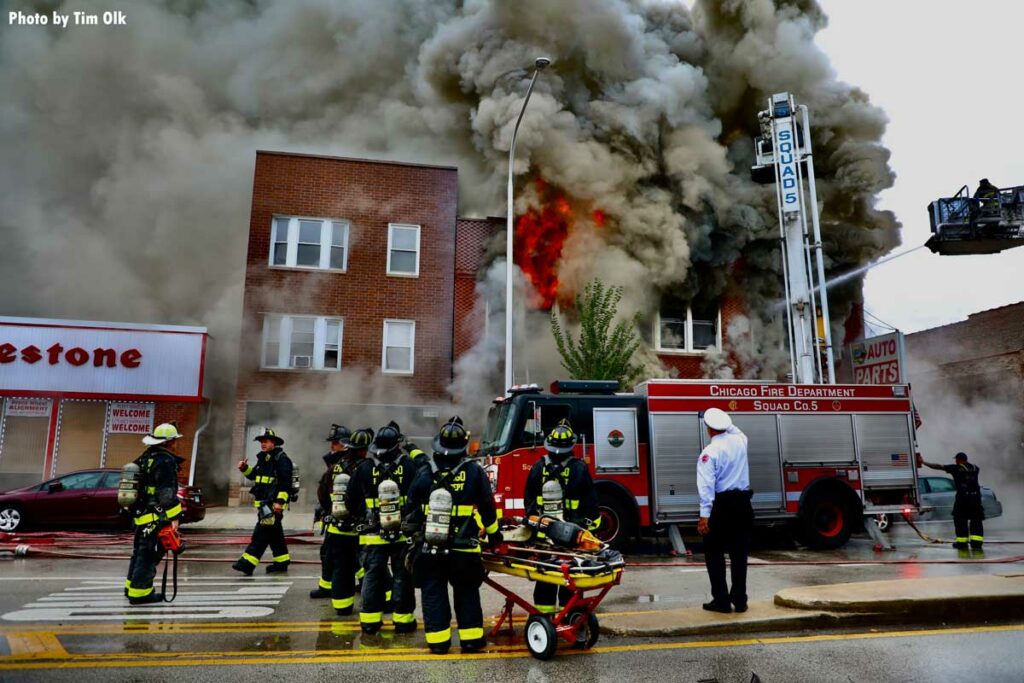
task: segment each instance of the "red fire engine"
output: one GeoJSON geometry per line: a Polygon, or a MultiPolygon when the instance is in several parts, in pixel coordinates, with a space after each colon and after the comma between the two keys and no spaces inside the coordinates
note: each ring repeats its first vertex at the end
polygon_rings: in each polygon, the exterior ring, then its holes
{"type": "Polygon", "coordinates": [[[708,440],[699,415],[710,407],[724,409],[749,439],[748,456],[755,517],[762,523],[793,521],[800,526],[804,540],[815,548],[835,548],[844,544],[866,515],[897,513],[918,504],[914,424],[909,385],[837,385],[723,381],[649,380],[638,385],[634,393],[617,393],[616,382],[571,381],[555,382],[547,394],[535,385],[514,388],[508,397],[494,400],[481,445],[499,505],[507,516],[523,514],[526,477],[533,464],[544,455],[544,435],[561,420],[568,417],[579,439],[575,454],[586,461],[595,480],[602,520],[600,535],[610,542],[625,542],[639,531],[677,524],[694,525],[699,518],[695,462],[708,440]]]}

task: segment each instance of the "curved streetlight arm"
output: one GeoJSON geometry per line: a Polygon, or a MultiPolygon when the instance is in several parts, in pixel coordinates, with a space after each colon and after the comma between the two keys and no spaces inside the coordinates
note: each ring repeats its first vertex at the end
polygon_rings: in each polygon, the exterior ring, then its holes
{"type": "Polygon", "coordinates": [[[507,187],[506,264],[505,368],[505,394],[509,396],[509,391],[514,382],[513,371],[513,288],[512,270],[514,262],[513,255],[514,206],[513,187],[513,175],[515,148],[518,129],[523,118],[535,84],[541,71],[550,64],[550,60],[543,58],[538,58],[535,63],[535,69],[512,133],[509,155],[507,187]]]}

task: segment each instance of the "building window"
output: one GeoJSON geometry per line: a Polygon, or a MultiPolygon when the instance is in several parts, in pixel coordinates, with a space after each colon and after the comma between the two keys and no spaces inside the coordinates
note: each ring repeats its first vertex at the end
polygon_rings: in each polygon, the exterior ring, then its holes
{"type": "Polygon", "coordinates": [[[388,242],[387,275],[418,277],[419,271],[420,225],[413,225],[389,224],[388,242]]]}
{"type": "Polygon", "coordinates": [[[349,223],[345,221],[288,217],[275,217],[272,222],[269,263],[273,266],[345,271],[347,266],[349,223]]]}
{"type": "Polygon", "coordinates": [[[335,371],[341,369],[341,353],[343,333],[343,321],[336,318],[282,315],[265,315],[264,320],[262,354],[262,368],[303,369],[335,371]]]}
{"type": "Polygon", "coordinates": [[[663,303],[655,322],[655,347],[660,352],[701,353],[709,349],[721,349],[721,318],[719,309],[715,303],[686,305],[667,301],[663,303]]]}
{"type": "Polygon", "coordinates": [[[382,368],[385,373],[406,374],[413,374],[414,368],[415,322],[402,320],[384,320],[382,368]]]}

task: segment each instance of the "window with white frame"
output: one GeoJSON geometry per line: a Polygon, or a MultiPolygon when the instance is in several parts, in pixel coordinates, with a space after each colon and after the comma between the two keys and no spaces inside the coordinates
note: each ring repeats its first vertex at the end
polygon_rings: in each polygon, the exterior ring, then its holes
{"type": "Polygon", "coordinates": [[[271,314],[264,316],[261,367],[283,369],[336,370],[341,369],[341,355],[343,331],[343,320],[338,318],[271,314]]]}
{"type": "Polygon", "coordinates": [[[339,220],[277,216],[273,219],[271,229],[271,248],[269,256],[270,265],[275,266],[345,271],[347,266],[349,222],[339,220]]]}
{"type": "Polygon", "coordinates": [[[657,350],[671,352],[703,352],[709,349],[721,348],[721,321],[720,312],[716,303],[694,303],[689,305],[667,299],[662,302],[661,308],[655,322],[655,346],[657,350]]]}
{"type": "Polygon", "coordinates": [[[420,225],[389,224],[388,240],[387,275],[417,277],[419,273],[420,233],[420,225]]]}
{"type": "Polygon", "coordinates": [[[385,320],[383,334],[382,370],[386,373],[407,374],[412,374],[414,370],[415,322],[406,320],[385,320]]]}

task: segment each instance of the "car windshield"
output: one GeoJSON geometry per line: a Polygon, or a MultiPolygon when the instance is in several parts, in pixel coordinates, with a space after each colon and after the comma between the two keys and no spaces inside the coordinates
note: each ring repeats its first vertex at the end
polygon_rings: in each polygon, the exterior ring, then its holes
{"type": "Polygon", "coordinates": [[[481,453],[490,454],[498,452],[501,448],[507,442],[512,429],[514,413],[511,401],[493,405],[489,412],[487,423],[485,427],[481,445],[481,453]]]}

